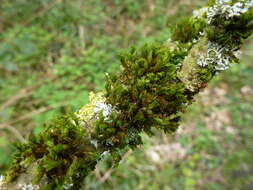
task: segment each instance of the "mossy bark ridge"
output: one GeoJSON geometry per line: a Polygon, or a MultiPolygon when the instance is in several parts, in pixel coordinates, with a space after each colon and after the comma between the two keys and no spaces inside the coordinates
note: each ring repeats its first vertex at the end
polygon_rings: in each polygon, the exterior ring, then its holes
{"type": "Polygon", "coordinates": [[[133,48],[129,51],[122,53],[119,57],[121,64],[121,71],[115,75],[107,75],[106,90],[101,93],[90,93],[89,103],[75,113],[57,118],[46,125],[42,133],[38,136],[30,136],[28,143],[24,144],[18,144],[11,167],[5,176],[0,178],[0,190],[12,189],[49,190],[54,189],[65,190],[80,189],[84,178],[93,171],[98,161],[102,159],[106,154],[112,157],[116,166],[120,160],[123,154],[129,148],[133,149],[142,143],[140,133],[145,132],[152,137],[154,128],[160,129],[169,134],[175,132],[179,124],[181,115],[192,102],[195,95],[202,89],[206,87],[208,82],[218,73],[228,68],[233,63],[238,63],[238,51],[244,40],[252,34],[253,28],[253,2],[249,0],[210,0],[208,6],[194,12],[193,18],[183,19],[173,28],[172,38],[168,43],[145,45],[139,49],[133,48]]]}

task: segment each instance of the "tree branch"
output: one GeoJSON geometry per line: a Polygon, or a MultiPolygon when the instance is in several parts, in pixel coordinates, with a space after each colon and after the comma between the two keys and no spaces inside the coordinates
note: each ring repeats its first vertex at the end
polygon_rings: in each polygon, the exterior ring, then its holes
{"type": "Polygon", "coordinates": [[[145,132],[152,137],[154,128],[162,130],[169,134],[174,132],[179,125],[181,115],[192,102],[195,95],[202,89],[206,87],[208,82],[217,74],[230,67],[231,63],[238,62],[237,54],[240,47],[245,39],[251,35],[253,30],[253,2],[249,0],[238,1],[218,0],[209,0],[208,6],[194,12],[194,17],[187,19],[183,19],[173,29],[172,41],[167,44],[161,44],[145,45],[139,50],[132,48],[129,52],[121,53],[120,58],[122,66],[119,74],[107,76],[105,93],[91,93],[89,103],[73,114],[59,117],[46,125],[42,133],[38,137],[30,136],[28,143],[17,145],[17,149],[12,166],[0,183],[0,187],[4,190],[9,189],[38,189],[42,190],[59,189],[67,190],[78,189],[82,186],[84,178],[95,169],[97,162],[103,158],[106,153],[114,160],[114,165],[117,165],[127,150],[137,148],[142,142],[140,133],[145,132]]]}

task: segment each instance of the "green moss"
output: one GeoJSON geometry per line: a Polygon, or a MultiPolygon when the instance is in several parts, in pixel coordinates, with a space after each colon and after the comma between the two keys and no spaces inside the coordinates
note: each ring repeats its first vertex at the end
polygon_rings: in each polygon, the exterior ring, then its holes
{"type": "Polygon", "coordinates": [[[210,66],[203,68],[199,69],[199,71],[197,73],[197,77],[198,77],[201,82],[202,80],[202,88],[204,88],[207,83],[213,78],[214,74],[214,70],[212,66],[210,66]]]}
{"type": "Polygon", "coordinates": [[[205,26],[206,26],[206,22],[202,19],[183,18],[173,27],[172,28],[172,40],[181,42],[183,43],[192,42],[193,39],[198,39],[200,35],[199,34],[201,31],[202,33],[205,26]]]}
{"type": "Polygon", "coordinates": [[[86,132],[84,127],[79,125],[78,120],[74,115],[60,116],[47,125],[42,133],[38,137],[30,136],[29,143],[27,144],[17,146],[18,151],[15,156],[12,167],[7,175],[9,181],[14,180],[22,170],[27,169],[24,163],[27,159],[37,160],[39,163],[36,168],[36,174],[33,181],[36,184],[40,182],[42,178],[46,176],[48,179],[50,188],[59,186],[59,187],[66,183],[73,183],[77,187],[79,186],[83,178],[93,170],[96,164],[100,154],[90,142],[86,140],[86,132]]]}
{"type": "Polygon", "coordinates": [[[208,7],[215,5],[216,4],[216,0],[208,0],[207,6],[210,6],[208,7]]]}
{"type": "Polygon", "coordinates": [[[180,112],[184,111],[186,103],[190,101],[192,97],[187,95],[188,91],[184,85],[177,77],[178,64],[183,61],[184,57],[186,55],[182,49],[170,50],[167,46],[156,44],[151,45],[145,45],[139,50],[132,48],[129,52],[125,52],[120,55],[120,59],[122,64],[122,71],[116,76],[112,76],[108,77],[106,87],[106,96],[108,104],[112,104],[118,114],[112,114],[106,121],[101,117],[96,124],[96,132],[93,134],[105,145],[116,147],[124,147],[130,145],[133,147],[141,143],[141,140],[138,134],[143,131],[150,135],[153,133],[151,129],[153,126],[166,132],[174,132],[179,124],[180,116],[180,112]]]}
{"type": "Polygon", "coordinates": [[[15,147],[16,151],[13,157],[13,161],[11,167],[7,173],[6,177],[6,181],[9,182],[10,182],[16,178],[19,174],[20,173],[25,170],[24,169],[26,164],[24,166],[23,162],[24,163],[30,164],[26,161],[30,162],[32,158],[33,157],[30,157],[32,153],[31,147],[28,146],[30,145],[24,144],[15,144],[15,147]]]}
{"type": "Polygon", "coordinates": [[[247,38],[252,34],[253,30],[253,22],[252,24],[253,17],[253,7],[252,7],[245,13],[239,16],[232,19],[227,20],[223,15],[219,15],[212,21],[211,25],[206,28],[206,30],[209,40],[220,44],[230,48],[231,49],[237,48],[242,44],[242,40],[247,38]]]}

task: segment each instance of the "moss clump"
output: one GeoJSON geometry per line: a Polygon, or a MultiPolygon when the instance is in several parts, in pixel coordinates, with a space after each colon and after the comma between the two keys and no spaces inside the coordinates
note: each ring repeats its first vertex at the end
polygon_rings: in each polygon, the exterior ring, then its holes
{"type": "Polygon", "coordinates": [[[182,43],[192,42],[194,39],[198,39],[200,36],[200,34],[198,33],[202,32],[206,25],[206,22],[202,19],[184,18],[183,18],[173,27],[172,28],[172,40],[181,42],[182,43]]]}
{"type": "Polygon", "coordinates": [[[152,127],[162,130],[167,133],[172,133],[177,129],[180,119],[180,113],[185,111],[186,106],[192,99],[192,93],[187,90],[184,85],[177,77],[177,71],[186,54],[187,49],[183,48],[178,48],[171,50],[164,45],[153,44],[143,46],[139,51],[133,47],[129,52],[121,53],[120,58],[122,67],[121,72],[117,75],[112,75],[108,77],[106,85],[106,91],[105,96],[108,104],[112,105],[115,110],[114,114],[110,114],[109,118],[105,119],[101,115],[100,119],[96,122],[96,129],[92,136],[98,139],[104,146],[111,147],[111,151],[118,148],[122,148],[129,145],[134,148],[136,145],[141,144],[141,139],[139,133],[143,131],[152,136],[152,127]]]}
{"type": "Polygon", "coordinates": [[[14,144],[16,152],[13,156],[13,162],[10,169],[9,170],[6,176],[6,180],[7,182],[11,182],[14,179],[22,172],[25,170],[25,164],[23,163],[27,163],[27,164],[31,163],[32,158],[29,157],[32,155],[32,151],[28,144],[14,144]]]}
{"type": "Polygon", "coordinates": [[[204,68],[198,69],[200,70],[196,73],[198,74],[196,74],[200,81],[202,81],[200,88],[201,89],[205,87],[206,87],[207,83],[213,78],[214,74],[215,73],[213,67],[211,66],[209,66],[204,68]]]}
{"type": "Polygon", "coordinates": [[[37,137],[31,135],[28,144],[20,145],[17,148],[18,152],[16,153],[12,167],[7,175],[9,181],[14,180],[26,167],[23,161],[32,160],[36,160],[37,164],[33,182],[37,185],[41,180],[41,179],[46,177],[49,180],[45,187],[51,187],[48,189],[56,189],[61,187],[65,184],[75,184],[75,189],[78,189],[83,178],[93,170],[97,162],[100,152],[85,138],[87,138],[85,129],[79,125],[78,120],[75,115],[68,115],[57,118],[47,125],[42,133],[37,137]]]}
{"type": "Polygon", "coordinates": [[[232,50],[236,48],[242,44],[243,40],[247,38],[252,34],[253,30],[253,7],[251,7],[246,13],[242,14],[239,16],[227,19],[224,15],[217,15],[213,18],[211,23],[210,24],[206,29],[207,35],[209,39],[209,40],[220,44],[221,45],[225,46],[232,50]]]}
{"type": "MultiPolygon", "coordinates": [[[[10,182],[27,168],[23,163],[28,160],[37,162],[33,182],[36,184],[41,184],[43,179],[47,178],[47,183],[42,185],[42,189],[62,189],[63,185],[75,184],[68,189],[79,189],[84,177],[92,171],[105,152],[109,153],[116,165],[118,163],[127,147],[135,148],[142,143],[140,132],[145,132],[149,135],[152,135],[152,128],[160,129],[167,133],[171,133],[175,131],[179,124],[181,113],[185,111],[186,107],[192,100],[194,93],[190,92],[181,81],[177,78],[177,72],[187,53],[189,47],[185,45],[179,46],[173,50],[164,45],[154,44],[149,46],[145,45],[139,50],[133,48],[128,52],[123,53],[119,56],[123,67],[118,75],[112,75],[107,78],[105,97],[106,97],[106,104],[112,107],[110,115],[105,118],[102,110],[94,116],[98,117],[92,123],[93,126],[84,126],[84,121],[82,115],[78,111],[76,114],[59,117],[47,125],[42,133],[37,137],[31,136],[28,144],[19,146],[18,152],[15,157],[13,167],[8,174],[10,182]]],[[[87,114],[83,114],[85,119],[87,114]]]]}

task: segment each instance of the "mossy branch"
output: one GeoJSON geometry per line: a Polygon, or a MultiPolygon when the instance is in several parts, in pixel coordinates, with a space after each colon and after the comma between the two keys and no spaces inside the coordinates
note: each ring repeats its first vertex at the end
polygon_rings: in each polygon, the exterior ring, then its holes
{"type": "Polygon", "coordinates": [[[238,62],[238,51],[244,40],[252,34],[253,28],[253,2],[249,0],[216,0],[208,1],[208,6],[194,12],[194,17],[181,20],[173,29],[172,39],[166,44],[158,44],[146,45],[139,49],[133,48],[129,51],[122,53],[119,57],[121,61],[121,71],[116,75],[108,75],[104,92],[95,94],[90,92],[89,103],[75,113],[57,118],[46,125],[42,133],[38,136],[31,135],[27,144],[17,144],[13,163],[5,176],[0,178],[0,190],[30,189],[51,190],[51,189],[64,190],[80,189],[86,176],[93,171],[97,163],[107,154],[113,159],[116,166],[120,160],[125,150],[134,149],[143,142],[139,133],[144,132],[151,136],[153,135],[153,129],[160,129],[169,134],[175,132],[179,124],[181,115],[192,102],[195,95],[202,89],[206,87],[208,82],[218,73],[228,68],[233,63],[238,62]]]}

